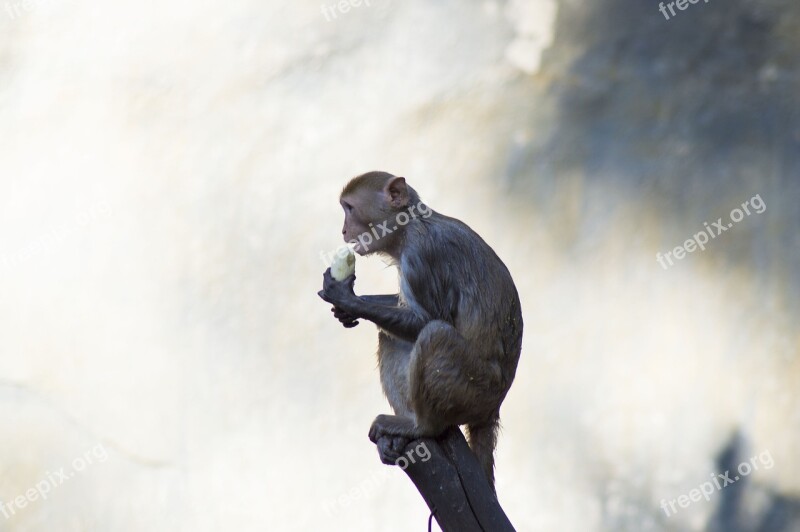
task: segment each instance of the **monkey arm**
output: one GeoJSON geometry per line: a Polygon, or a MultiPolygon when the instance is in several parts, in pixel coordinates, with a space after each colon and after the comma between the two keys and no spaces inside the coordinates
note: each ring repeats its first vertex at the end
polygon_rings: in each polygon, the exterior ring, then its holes
{"type": "Polygon", "coordinates": [[[361,299],[372,303],[376,303],[382,305],[395,307],[399,305],[399,294],[393,294],[389,295],[365,295],[359,296],[361,299]]]}
{"type": "MultiPolygon", "coordinates": [[[[382,306],[391,307],[397,307],[399,302],[399,296],[397,293],[392,295],[368,295],[360,296],[359,299],[382,306]]],[[[345,328],[351,328],[358,325],[358,316],[352,314],[337,306],[334,306],[331,310],[333,313],[335,318],[339,320],[345,328]]]]}
{"type": "Polygon", "coordinates": [[[354,317],[369,320],[382,329],[401,339],[412,342],[416,341],[419,334],[429,320],[410,307],[397,307],[396,303],[391,306],[372,301],[365,298],[372,298],[377,296],[356,297],[356,299],[345,302],[344,309],[354,317]]]}
{"type": "Polygon", "coordinates": [[[344,318],[349,323],[354,323],[358,319],[365,319],[374,323],[382,329],[402,339],[413,342],[429,320],[418,310],[408,307],[397,306],[398,296],[371,296],[359,297],[354,294],[353,287],[355,276],[351,276],[342,281],[337,281],[332,277],[330,267],[323,275],[323,290],[317,293],[322,299],[332,304],[344,313],[336,319],[344,318]]]}

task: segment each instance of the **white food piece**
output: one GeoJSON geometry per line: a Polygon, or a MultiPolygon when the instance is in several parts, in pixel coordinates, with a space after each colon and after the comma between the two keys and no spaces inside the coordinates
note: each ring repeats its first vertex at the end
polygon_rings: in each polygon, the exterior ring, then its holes
{"type": "Polygon", "coordinates": [[[342,246],[335,254],[331,266],[331,273],[333,278],[338,281],[342,281],[355,273],[355,255],[352,249],[347,246],[342,246]]]}

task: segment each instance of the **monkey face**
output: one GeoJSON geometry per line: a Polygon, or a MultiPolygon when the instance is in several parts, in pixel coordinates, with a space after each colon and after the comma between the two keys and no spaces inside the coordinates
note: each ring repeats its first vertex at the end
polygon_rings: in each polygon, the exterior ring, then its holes
{"type": "Polygon", "coordinates": [[[405,223],[398,222],[398,214],[404,213],[409,203],[409,191],[404,178],[381,172],[372,172],[353,179],[345,188],[340,197],[340,203],[344,211],[345,219],[342,231],[345,242],[352,244],[354,251],[362,255],[378,252],[397,258],[400,252],[399,244],[405,223]]]}
{"type": "Polygon", "coordinates": [[[376,232],[373,230],[376,225],[382,223],[388,214],[384,206],[385,200],[381,195],[369,190],[362,189],[344,196],[339,200],[343,209],[345,217],[342,230],[343,240],[347,243],[353,244],[354,251],[361,255],[367,255],[381,250],[385,247],[386,243],[376,236],[376,232]]]}

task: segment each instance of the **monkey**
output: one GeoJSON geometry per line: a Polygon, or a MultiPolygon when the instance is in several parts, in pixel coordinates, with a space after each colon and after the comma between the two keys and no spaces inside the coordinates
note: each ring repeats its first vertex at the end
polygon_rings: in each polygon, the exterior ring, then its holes
{"type": "Polygon", "coordinates": [[[499,427],[499,409],[514,379],[520,355],[523,327],[520,299],[510,272],[490,246],[465,223],[431,210],[404,178],[386,172],[372,171],[351,179],[340,193],[340,205],[344,211],[343,238],[360,255],[381,254],[399,269],[399,293],[390,295],[354,295],[355,274],[339,282],[332,278],[330,268],[323,273],[323,288],[317,295],[333,306],[334,317],[347,329],[357,326],[361,318],[378,326],[378,364],[381,384],[394,415],[377,415],[368,432],[384,464],[394,464],[410,441],[423,437],[438,437],[453,426],[466,426],[467,439],[494,491],[494,455],[499,427]]]}

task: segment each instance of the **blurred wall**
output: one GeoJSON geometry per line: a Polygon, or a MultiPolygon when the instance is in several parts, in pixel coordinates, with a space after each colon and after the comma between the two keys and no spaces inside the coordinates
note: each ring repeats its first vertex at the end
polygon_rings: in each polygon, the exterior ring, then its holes
{"type": "MultiPolygon", "coordinates": [[[[337,247],[342,223],[336,196],[348,177],[376,168],[405,176],[433,208],[466,221],[490,242],[516,277],[527,327],[517,380],[505,402],[497,460],[498,496],[518,530],[798,530],[800,488],[800,336],[796,316],[800,292],[798,63],[800,6],[787,0],[700,2],[666,20],[655,2],[541,0],[350,3],[256,1],[198,2],[9,1],[0,7],[0,312],[4,340],[0,344],[0,530],[391,530],[424,529],[428,509],[402,472],[382,466],[366,434],[374,415],[388,411],[376,374],[374,326],[343,330],[316,295],[325,266],[319,255],[337,247]],[[758,195],[764,205],[665,270],[656,259],[758,195]],[[667,516],[661,506],[753,456],[765,458],[749,476],[667,516]]],[[[357,293],[384,293],[396,288],[396,274],[377,257],[358,261],[357,293]]]]}

